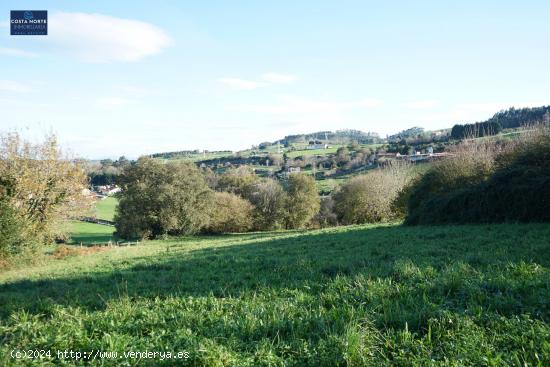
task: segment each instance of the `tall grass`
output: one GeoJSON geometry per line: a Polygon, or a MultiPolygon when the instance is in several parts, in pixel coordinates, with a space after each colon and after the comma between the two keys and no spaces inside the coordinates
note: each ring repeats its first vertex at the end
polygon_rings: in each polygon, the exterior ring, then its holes
{"type": "Polygon", "coordinates": [[[72,256],[61,248],[43,265],[0,274],[0,365],[6,367],[23,365],[160,366],[465,366],[548,366],[550,362],[550,243],[550,227],[545,224],[511,225],[412,227],[380,225],[341,227],[308,232],[298,231],[178,238],[148,242],[127,248],[116,248],[72,256]],[[132,359],[60,360],[55,357],[38,360],[17,360],[10,357],[10,351],[23,348],[33,350],[114,351],[188,351],[187,360],[132,359]]]}

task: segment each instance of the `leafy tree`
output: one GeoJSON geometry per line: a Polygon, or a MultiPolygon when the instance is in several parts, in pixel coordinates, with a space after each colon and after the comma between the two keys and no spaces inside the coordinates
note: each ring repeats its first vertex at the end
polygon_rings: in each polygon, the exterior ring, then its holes
{"type": "Polygon", "coordinates": [[[350,159],[350,153],[347,147],[341,147],[337,149],[336,156],[336,160],[338,164],[343,164],[347,163],[350,159]]]}
{"type": "Polygon", "coordinates": [[[214,205],[210,213],[210,222],[205,232],[218,233],[239,233],[249,231],[252,227],[252,214],[253,206],[246,200],[234,194],[225,192],[214,192],[214,205]]]}
{"type": "Polygon", "coordinates": [[[18,133],[8,133],[0,136],[0,184],[3,188],[0,194],[7,201],[7,205],[15,211],[15,216],[25,223],[25,232],[32,235],[36,242],[50,241],[55,238],[64,236],[65,223],[67,219],[82,215],[89,209],[91,202],[83,193],[87,183],[85,172],[79,165],[78,161],[72,160],[63,155],[57,144],[56,136],[52,135],[46,136],[44,141],[40,143],[33,143],[23,140],[18,133]]]}
{"type": "Polygon", "coordinates": [[[254,227],[259,230],[270,230],[279,228],[283,225],[285,217],[285,210],[286,194],[280,184],[276,181],[272,179],[265,179],[254,185],[248,200],[254,205],[253,215],[254,213],[254,227]]]}
{"type": "Polygon", "coordinates": [[[259,182],[259,178],[250,167],[242,166],[235,169],[232,169],[221,175],[218,180],[217,187],[219,191],[223,191],[233,193],[242,197],[245,198],[249,197],[255,184],[259,182]]]}
{"type": "Polygon", "coordinates": [[[319,211],[320,205],[320,199],[316,188],[315,181],[311,176],[299,173],[294,173],[289,176],[287,185],[286,216],[286,228],[299,228],[303,227],[309,223],[315,214],[319,211]]]}
{"type": "Polygon", "coordinates": [[[171,162],[165,164],[147,157],[141,157],[136,164],[126,168],[121,177],[122,192],[115,216],[115,222],[117,234],[124,238],[149,238],[164,234],[195,234],[208,224],[209,216],[209,209],[212,202],[212,193],[199,169],[192,162],[171,162]]]}
{"type": "Polygon", "coordinates": [[[8,266],[14,256],[20,254],[26,250],[32,248],[33,243],[28,233],[25,232],[26,224],[23,219],[19,217],[16,210],[11,207],[6,197],[0,197],[0,268],[8,266]]]}
{"type": "Polygon", "coordinates": [[[334,202],[334,211],[337,215],[340,222],[346,224],[354,224],[380,222],[394,219],[398,213],[395,213],[393,203],[410,178],[410,171],[408,166],[404,165],[389,165],[387,168],[375,170],[364,175],[354,177],[337,189],[333,196],[334,202]]]}

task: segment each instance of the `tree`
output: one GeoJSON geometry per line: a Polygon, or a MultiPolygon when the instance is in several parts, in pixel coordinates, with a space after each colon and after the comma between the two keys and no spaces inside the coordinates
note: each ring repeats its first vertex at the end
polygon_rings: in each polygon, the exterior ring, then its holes
{"type": "Polygon", "coordinates": [[[0,197],[0,268],[7,266],[14,256],[19,254],[28,249],[32,248],[33,242],[29,235],[25,230],[27,226],[24,221],[11,206],[6,198],[0,197]]]}
{"type": "Polygon", "coordinates": [[[289,176],[287,187],[286,213],[285,224],[286,228],[299,228],[303,227],[309,223],[315,214],[319,211],[320,205],[320,200],[315,183],[315,181],[311,176],[299,173],[294,173],[289,176]]]}
{"type": "Polygon", "coordinates": [[[228,170],[227,172],[220,176],[217,185],[218,190],[233,193],[242,197],[245,198],[249,197],[255,184],[259,182],[259,178],[250,167],[242,166],[235,169],[228,170]]]}
{"type": "Polygon", "coordinates": [[[407,166],[395,165],[389,165],[387,168],[375,170],[367,174],[355,177],[339,187],[333,196],[334,202],[334,210],[338,217],[339,221],[345,224],[352,224],[369,223],[385,221],[395,218],[398,213],[394,212],[394,202],[399,194],[410,178],[410,172],[407,166]]]}
{"type": "Polygon", "coordinates": [[[59,148],[55,135],[47,135],[42,143],[33,143],[26,141],[17,133],[8,133],[0,136],[0,197],[3,196],[8,206],[14,210],[15,217],[20,219],[25,225],[25,232],[38,243],[65,236],[66,220],[83,215],[90,207],[92,201],[83,194],[87,184],[87,179],[83,169],[79,166],[78,161],[72,160],[65,156],[59,148]]]}
{"type": "Polygon", "coordinates": [[[341,147],[337,149],[336,156],[336,160],[338,164],[343,164],[347,163],[350,159],[350,154],[348,148],[344,147],[341,147]]]}
{"type": "Polygon", "coordinates": [[[141,157],[135,165],[126,167],[120,179],[122,190],[119,203],[115,217],[115,223],[117,234],[124,238],[151,238],[163,234],[195,234],[208,224],[209,216],[209,209],[212,202],[212,193],[199,169],[192,162],[171,162],[165,164],[147,157],[141,157]]]}
{"type": "Polygon", "coordinates": [[[253,215],[254,213],[254,227],[259,230],[270,230],[280,228],[284,222],[285,216],[285,207],[286,195],[283,189],[279,183],[272,179],[265,179],[254,185],[248,200],[254,205],[253,215]]]}
{"type": "Polygon", "coordinates": [[[214,192],[214,204],[210,216],[210,222],[205,232],[218,233],[239,233],[249,231],[252,227],[252,213],[253,207],[251,203],[244,199],[234,194],[225,192],[214,192]]]}

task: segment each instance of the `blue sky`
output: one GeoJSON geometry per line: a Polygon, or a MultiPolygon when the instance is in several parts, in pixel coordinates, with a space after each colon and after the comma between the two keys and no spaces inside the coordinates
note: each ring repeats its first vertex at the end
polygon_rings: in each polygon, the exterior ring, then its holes
{"type": "Polygon", "coordinates": [[[0,7],[0,130],[17,129],[33,136],[54,130],[64,147],[81,156],[91,158],[116,157],[123,154],[132,157],[155,152],[190,149],[243,149],[260,142],[274,140],[288,134],[351,128],[390,134],[415,125],[433,129],[451,127],[454,123],[484,120],[503,108],[550,104],[550,3],[546,1],[383,1],[250,1],[246,2],[212,1],[183,2],[179,1],[2,1],[0,7]],[[9,10],[49,10],[49,36],[9,36],[9,10]]]}

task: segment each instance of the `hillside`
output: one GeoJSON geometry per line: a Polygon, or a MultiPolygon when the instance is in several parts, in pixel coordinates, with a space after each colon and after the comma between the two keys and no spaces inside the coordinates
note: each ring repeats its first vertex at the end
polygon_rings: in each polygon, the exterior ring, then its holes
{"type": "MultiPolygon", "coordinates": [[[[59,260],[48,254],[40,265],[0,273],[0,365],[14,366],[21,361],[8,357],[13,348],[86,351],[155,351],[188,352],[188,360],[141,360],[140,365],[249,366],[425,365],[549,365],[550,311],[548,301],[550,297],[550,227],[546,224],[508,225],[418,227],[384,226],[355,226],[305,232],[279,232],[181,238],[146,242],[137,246],[99,249],[82,256],[63,257],[63,251],[55,251],[59,260]]],[[[120,365],[116,358],[85,361],[91,365],[120,365]]],[[[41,360],[45,364],[61,364],[55,356],[41,360]]],[[[74,360],[66,359],[65,365],[78,364],[74,360]]],[[[138,359],[126,359],[131,366],[138,359]]]]}

